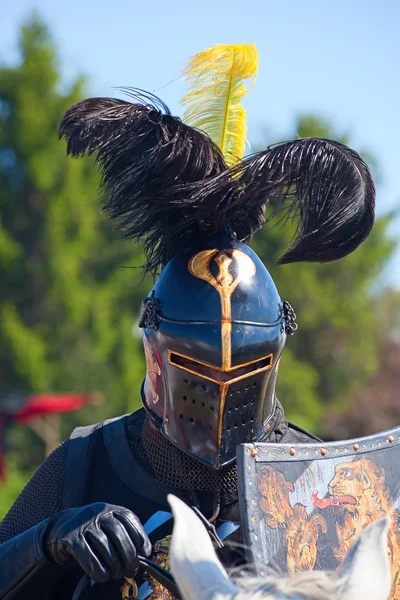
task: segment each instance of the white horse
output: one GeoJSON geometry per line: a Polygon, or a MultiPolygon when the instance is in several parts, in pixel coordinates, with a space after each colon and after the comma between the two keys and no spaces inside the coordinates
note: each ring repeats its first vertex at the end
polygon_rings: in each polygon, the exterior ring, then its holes
{"type": "Polygon", "coordinates": [[[178,498],[170,495],[168,499],[174,516],[174,525],[170,553],[171,570],[184,600],[281,600],[387,600],[391,586],[390,566],[387,548],[387,538],[390,521],[387,517],[368,526],[360,535],[349,550],[339,570],[333,573],[318,571],[306,572],[290,577],[275,574],[262,578],[239,577],[231,580],[216,555],[210,537],[203,524],[194,512],[178,498]]]}

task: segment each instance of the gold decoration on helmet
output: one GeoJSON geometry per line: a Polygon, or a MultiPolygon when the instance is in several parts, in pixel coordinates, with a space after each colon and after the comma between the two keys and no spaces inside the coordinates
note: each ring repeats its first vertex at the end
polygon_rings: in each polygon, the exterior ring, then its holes
{"type": "MultiPolygon", "coordinates": [[[[219,250],[218,249],[200,251],[191,258],[188,265],[189,272],[194,276],[205,281],[214,287],[220,296],[221,308],[221,329],[222,363],[221,367],[210,367],[220,372],[229,373],[249,366],[251,371],[236,377],[235,375],[225,382],[217,381],[211,377],[202,376],[219,384],[220,392],[218,438],[218,444],[220,443],[222,434],[222,421],[226,398],[229,386],[232,382],[248,377],[253,373],[269,369],[272,364],[272,355],[238,366],[232,366],[232,346],[231,342],[232,322],[231,296],[239,284],[253,277],[256,272],[256,266],[252,259],[245,253],[236,249],[219,250]],[[218,267],[218,274],[214,277],[210,269],[210,265],[213,260],[218,267]],[[266,362],[262,368],[257,368],[257,364],[261,361],[266,362]],[[230,270],[233,262],[235,269],[235,276],[230,270]],[[254,372],[251,368],[254,364],[254,372]]],[[[174,362],[173,357],[180,354],[169,352],[168,361],[172,364],[194,373],[191,369],[185,368],[174,362]]]]}
{"type": "Polygon", "coordinates": [[[231,345],[232,318],[231,313],[231,297],[236,288],[240,283],[249,279],[255,275],[256,271],[256,267],[252,259],[246,254],[240,250],[232,249],[220,251],[213,249],[199,252],[190,259],[188,267],[190,273],[194,276],[205,281],[214,287],[220,296],[221,304],[221,329],[222,351],[222,370],[226,371],[231,368],[231,358],[232,354],[231,345]],[[210,271],[210,264],[213,259],[218,266],[219,272],[215,278],[210,271]],[[237,269],[237,273],[235,277],[230,273],[229,268],[234,260],[237,269]]]}

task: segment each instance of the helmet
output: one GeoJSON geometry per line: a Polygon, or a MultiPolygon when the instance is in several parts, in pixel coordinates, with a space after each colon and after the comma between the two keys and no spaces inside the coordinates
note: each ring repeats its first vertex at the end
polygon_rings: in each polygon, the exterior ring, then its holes
{"type": "Polygon", "coordinates": [[[68,152],[76,156],[94,152],[102,169],[103,209],[121,229],[123,237],[140,242],[145,254],[144,270],[155,276],[162,271],[144,304],[141,321],[148,370],[141,394],[146,410],[172,443],[201,461],[218,468],[234,459],[237,443],[260,440],[265,434],[275,406],[275,380],[287,333],[295,331],[294,314],[288,302],[282,302],[270,274],[247,244],[264,223],[268,204],[299,222],[294,241],[279,262],[312,261],[327,262],[348,255],[368,236],[374,221],[374,187],[368,167],[357,153],[336,141],[312,138],[298,139],[272,147],[242,160],[245,133],[244,112],[239,103],[246,92],[242,80],[255,74],[257,54],[254,45],[217,46],[193,58],[186,74],[192,87],[184,102],[187,107],[183,120],[172,116],[160,99],[137,90],[129,90],[134,102],[108,98],[90,98],[70,108],[61,122],[60,135],[68,140],[68,152]]]}
{"type": "Polygon", "coordinates": [[[142,399],[147,410],[160,424],[162,432],[177,446],[214,467],[220,467],[235,458],[236,447],[240,442],[260,440],[264,435],[275,406],[275,382],[279,361],[286,339],[283,305],[271,276],[256,254],[248,246],[222,235],[202,242],[195,251],[178,255],[171,260],[160,275],[150,297],[145,301],[141,323],[145,329],[143,336],[147,367],[146,379],[142,388],[142,399]]]}

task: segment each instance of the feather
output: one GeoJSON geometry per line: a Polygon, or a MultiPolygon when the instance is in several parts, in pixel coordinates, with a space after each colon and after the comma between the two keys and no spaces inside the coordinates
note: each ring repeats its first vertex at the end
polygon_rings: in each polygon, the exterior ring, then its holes
{"type": "Polygon", "coordinates": [[[190,200],[199,218],[209,219],[216,231],[228,231],[242,241],[249,241],[264,223],[266,206],[271,203],[274,208],[273,216],[281,210],[285,218],[292,218],[298,222],[297,232],[290,248],[280,259],[280,263],[303,261],[327,262],[344,257],[358,247],[370,233],[374,220],[375,190],[371,175],[366,164],[356,152],[336,141],[312,138],[303,138],[271,147],[240,162],[237,166],[210,178],[202,187],[193,191],[190,200]]]}
{"type": "MultiPolygon", "coordinates": [[[[69,153],[75,156],[95,153],[102,172],[103,208],[122,231],[123,237],[138,241],[145,253],[144,269],[154,275],[177,253],[188,250],[198,236],[224,232],[246,242],[264,225],[266,208],[269,204],[286,218],[293,218],[298,224],[293,243],[279,262],[314,261],[325,262],[338,259],[352,252],[368,236],[374,221],[375,188],[368,167],[358,154],[346,146],[331,140],[312,138],[299,139],[277,145],[228,167],[220,150],[207,134],[182,122],[179,118],[171,116],[167,107],[156,97],[138,90],[127,90],[136,103],[108,98],[93,98],[82,101],[68,110],[61,123],[60,136],[67,139],[69,153]]],[[[217,122],[207,112],[210,122],[217,122]]]]}
{"type": "Polygon", "coordinates": [[[189,91],[182,101],[182,105],[186,108],[183,118],[184,122],[207,133],[213,141],[220,149],[228,165],[232,165],[242,158],[245,150],[247,129],[245,120],[246,116],[245,110],[240,104],[247,91],[243,81],[257,75],[259,54],[254,44],[224,45],[220,44],[199,53],[192,58],[184,72],[184,76],[188,83],[189,91]]]}
{"type": "Polygon", "coordinates": [[[175,253],[185,239],[195,234],[198,227],[197,218],[190,203],[186,204],[185,189],[219,173],[227,168],[221,153],[207,135],[183,123],[179,118],[171,116],[167,107],[156,97],[138,90],[127,90],[136,103],[110,98],[92,98],[79,102],[68,110],[61,123],[59,135],[68,141],[67,152],[74,156],[95,153],[102,175],[103,207],[106,212],[122,231],[123,237],[138,241],[145,253],[144,269],[154,275],[175,253]]]}

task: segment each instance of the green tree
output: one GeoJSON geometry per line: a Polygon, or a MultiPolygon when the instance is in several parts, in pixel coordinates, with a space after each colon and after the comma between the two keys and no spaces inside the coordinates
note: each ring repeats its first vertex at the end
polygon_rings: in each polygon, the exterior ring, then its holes
{"type": "MultiPolygon", "coordinates": [[[[282,298],[292,304],[296,312],[299,329],[294,336],[289,338],[281,361],[277,387],[277,392],[290,419],[322,435],[335,436],[324,416],[329,407],[344,410],[351,397],[354,382],[363,383],[377,369],[379,348],[393,326],[393,317],[382,327],[382,319],[377,319],[376,307],[381,298],[373,289],[388,259],[392,256],[395,245],[388,235],[387,228],[394,215],[388,215],[377,219],[370,237],[354,253],[342,260],[327,264],[305,263],[276,266],[275,261],[290,245],[294,232],[294,225],[289,222],[283,225],[276,223],[257,234],[253,246],[269,269],[282,298]]],[[[294,123],[294,130],[285,138],[304,137],[317,137],[328,138],[352,145],[346,136],[338,135],[328,123],[317,116],[300,116],[294,123]]],[[[374,158],[363,152],[364,157],[375,172],[377,167],[374,158]]]]}
{"type": "MultiPolygon", "coordinates": [[[[79,415],[79,421],[99,419],[123,413],[138,407],[140,382],[144,371],[140,340],[131,334],[141,301],[150,285],[142,280],[141,270],[121,267],[141,265],[141,257],[134,246],[122,243],[98,208],[98,176],[92,160],[73,160],[66,156],[65,144],[57,139],[58,126],[65,110],[86,95],[84,78],[80,77],[68,87],[60,78],[57,54],[46,27],[35,17],[22,27],[20,41],[20,63],[16,66],[3,65],[0,69],[0,257],[1,271],[0,310],[0,378],[1,394],[17,390],[38,392],[102,390],[107,400],[104,406],[79,415]]],[[[69,433],[76,417],[65,418],[65,436],[69,433]]]]}

